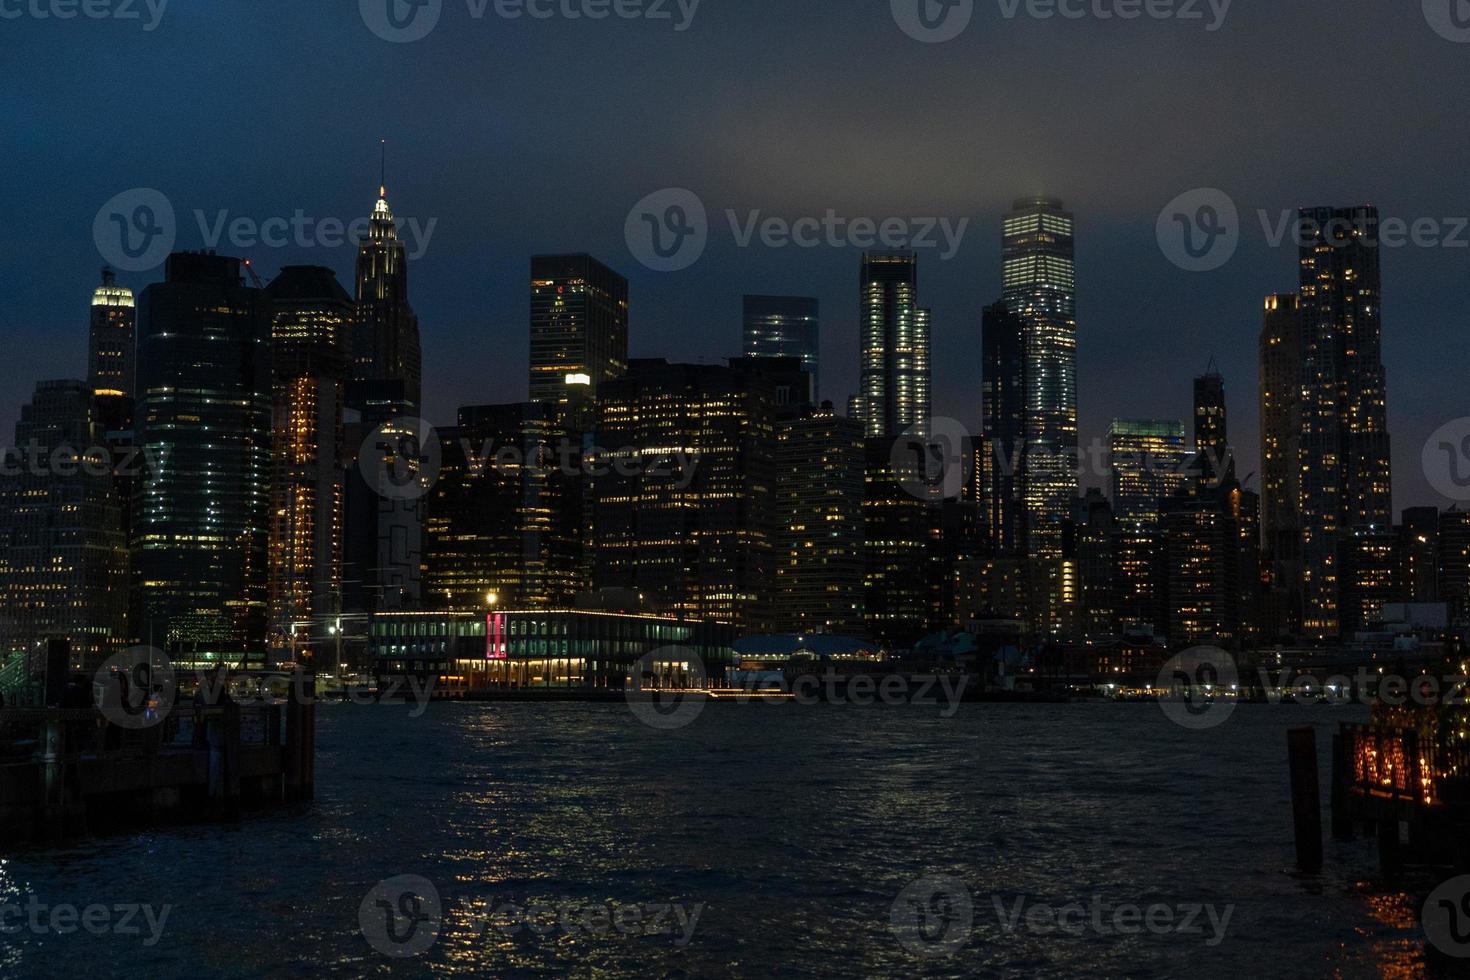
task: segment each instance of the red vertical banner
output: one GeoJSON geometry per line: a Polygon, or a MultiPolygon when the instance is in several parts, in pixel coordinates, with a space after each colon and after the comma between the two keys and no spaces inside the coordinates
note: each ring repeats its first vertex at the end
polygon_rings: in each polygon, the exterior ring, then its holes
{"type": "Polygon", "coordinates": [[[505,618],[503,614],[496,613],[487,615],[487,641],[486,660],[508,660],[505,640],[505,618]]]}

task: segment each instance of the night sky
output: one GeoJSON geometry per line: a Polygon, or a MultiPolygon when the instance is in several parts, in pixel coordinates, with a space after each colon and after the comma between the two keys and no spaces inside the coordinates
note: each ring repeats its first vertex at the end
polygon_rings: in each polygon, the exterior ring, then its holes
{"type": "MultiPolygon", "coordinates": [[[[1464,121],[1470,46],[1441,36],[1414,0],[1237,0],[1217,31],[1207,3],[1199,20],[1005,17],[1010,1],[978,0],[968,30],[944,44],[920,43],[900,30],[888,0],[702,0],[691,21],[669,0],[670,19],[511,19],[470,13],[479,0],[446,0],[438,26],[421,41],[391,44],[370,31],[356,0],[171,0],[153,31],[145,0],[125,0],[141,19],[36,19],[27,6],[52,0],[0,0],[0,34],[4,154],[0,326],[7,363],[0,389],[0,430],[5,436],[37,379],[85,375],[87,304],[103,261],[92,226],[105,201],[134,188],[160,189],[177,212],[177,248],[204,247],[196,216],[364,218],[376,198],[379,139],[387,138],[389,199],[399,218],[438,219],[425,253],[411,265],[412,299],[422,324],[428,418],[449,423],[457,406],[526,397],[528,256],[541,251],[589,251],[630,278],[632,355],[713,361],[739,352],[742,293],[814,294],[823,302],[823,396],[843,405],[856,384],[858,247],[737,247],[724,210],[784,217],[969,218],[968,233],[954,258],[921,250],[920,300],[934,310],[935,412],[979,426],[979,311],[1000,294],[999,219],[1014,197],[1042,191],[1062,198],[1078,217],[1079,405],[1084,441],[1103,434],[1111,417],[1188,417],[1191,379],[1215,356],[1226,379],[1242,475],[1257,469],[1257,339],[1263,294],[1296,289],[1295,248],[1268,244],[1257,211],[1373,202],[1386,217],[1442,219],[1446,237],[1470,214],[1470,129],[1464,121]],[[1225,190],[1244,218],[1240,251],[1218,271],[1191,274],[1169,263],[1155,239],[1159,211],[1179,194],[1201,186],[1225,190]],[[692,189],[710,211],[709,247],[693,267],[668,274],[646,269],[630,253],[623,226],[635,202],[667,186],[692,189]]],[[[1470,307],[1470,230],[1458,231],[1458,246],[1384,249],[1384,330],[1397,505],[1446,504],[1423,479],[1419,455],[1429,432],[1470,410],[1464,382],[1470,307]]],[[[253,259],[266,279],[287,263],[328,264],[350,288],[354,247],[230,248],[253,259]]],[[[119,276],[138,291],[162,270],[119,276]]]]}

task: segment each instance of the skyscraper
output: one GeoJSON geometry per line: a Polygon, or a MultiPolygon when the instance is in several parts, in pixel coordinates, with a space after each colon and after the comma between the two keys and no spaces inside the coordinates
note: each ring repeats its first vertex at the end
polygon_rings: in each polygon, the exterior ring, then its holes
{"type": "Polygon", "coordinates": [[[593,458],[595,587],[631,589],[643,595],[651,610],[758,629],[767,620],[774,532],[774,426],[778,384],[768,375],[771,359],[734,358],[729,366],[673,364],[661,359],[633,359],[625,376],[600,386],[597,402],[597,451],[593,458]]]}
{"type": "Polygon", "coordinates": [[[823,632],[854,635],[863,634],[863,494],[864,442],[859,422],[837,415],[829,401],[794,418],[777,422],[775,452],[775,572],[772,591],[774,609],[772,628],[783,632],[823,632]]]}
{"type": "Polygon", "coordinates": [[[860,392],[854,402],[868,438],[895,439],[913,427],[917,436],[927,436],[930,413],[930,313],[918,307],[917,254],[912,252],[872,252],[863,254],[860,275],[860,335],[861,343],[860,392]]]}
{"type": "Polygon", "coordinates": [[[127,398],[130,402],[135,395],[135,305],[132,290],[117,285],[114,273],[109,269],[103,268],[101,285],[95,289],[92,297],[89,342],[88,381],[99,397],[127,398]]]}
{"type": "Polygon", "coordinates": [[[157,468],[141,483],[133,531],[135,575],[140,601],[139,635],[159,646],[174,642],[217,643],[263,648],[266,631],[266,591],[271,411],[269,306],[262,290],[242,285],[240,260],[208,253],[176,253],[167,258],[165,282],[150,285],[142,294],[139,319],[138,443],[157,468]]]}
{"type": "Polygon", "coordinates": [[[818,371],[820,332],[820,308],[818,299],[805,297],[746,295],[743,300],[743,354],[754,357],[798,357],[810,378],[811,388],[806,400],[815,404],[820,390],[818,371]]]}
{"type": "Polygon", "coordinates": [[[24,406],[15,430],[15,449],[7,451],[6,466],[0,476],[0,661],[17,651],[31,650],[50,636],[69,638],[73,666],[92,669],[125,643],[128,602],[128,552],[122,524],[122,508],[91,387],[82,381],[49,381],[38,384],[31,402],[24,406]]]}
{"type": "Polygon", "coordinates": [[[1177,421],[1153,419],[1133,420],[1115,419],[1110,426],[1107,438],[1111,475],[1111,495],[1115,515],[1119,522],[1137,529],[1157,531],[1160,523],[1161,501],[1180,492],[1184,488],[1186,453],[1182,423],[1177,421]]]}
{"type": "Polygon", "coordinates": [[[496,606],[519,609],[570,608],[577,593],[587,586],[581,579],[583,476],[580,442],[556,421],[554,406],[541,403],[461,407],[456,429],[440,431],[444,463],[438,480],[426,502],[425,597],[433,605],[456,609],[481,609],[493,595],[496,606]]]}
{"type": "Polygon", "coordinates": [[[1060,553],[1062,523],[1066,520],[1077,489],[1075,466],[1078,437],[1076,393],[1076,331],[1074,229],[1073,217],[1058,200],[1039,197],[1017,200],[1003,221],[1003,301],[1024,324],[1022,382],[1024,394],[1022,493],[1027,514],[1027,553],[1037,556],[1055,556],[1060,553]]]}
{"type": "Polygon", "coordinates": [[[267,289],[271,306],[273,373],[272,461],[268,593],[272,645],[292,650],[294,660],[310,662],[323,647],[335,644],[335,630],[340,629],[344,503],[344,405],[348,366],[348,338],[354,303],[329,268],[293,265],[285,268],[267,289]]]}
{"type": "Polygon", "coordinates": [[[1261,546],[1267,583],[1265,620],[1274,636],[1293,635],[1302,627],[1302,525],[1301,494],[1303,382],[1303,323],[1297,294],[1277,294],[1266,297],[1259,346],[1259,382],[1261,450],[1261,546]]]}
{"type": "Polygon", "coordinates": [[[1024,322],[1002,301],[984,309],[982,325],[982,382],[983,438],[978,466],[988,533],[995,555],[1009,557],[1024,553],[1025,510],[1021,466],[1025,422],[1024,349],[1024,322]]]}
{"type": "Polygon", "coordinates": [[[422,357],[418,319],[410,304],[406,247],[398,237],[396,222],[386,199],[386,189],[384,185],[371,217],[367,234],[360,240],[356,271],[356,303],[351,345],[353,380],[376,382],[402,382],[405,401],[416,408],[421,406],[422,357]]]}
{"type": "Polygon", "coordinates": [[[581,423],[600,386],[625,374],[628,364],[629,293],[627,280],[588,254],[540,255],[531,259],[530,332],[530,400],[554,403],[562,419],[581,423]]]}
{"type": "Polygon", "coordinates": [[[1234,475],[1235,467],[1229,444],[1227,407],[1224,381],[1212,358],[1206,373],[1195,378],[1193,388],[1195,446],[1202,474],[1213,480],[1223,479],[1228,481],[1234,475]]]}
{"type": "Polygon", "coordinates": [[[1302,549],[1304,588],[1303,630],[1317,638],[1335,637],[1343,626],[1339,611],[1339,550],[1355,528],[1388,529],[1392,523],[1390,440],[1387,425],[1385,373],[1381,356],[1381,289],[1376,207],[1302,209],[1300,227],[1300,306],[1302,321],[1302,374],[1303,390],[1301,450],[1302,549]]]}

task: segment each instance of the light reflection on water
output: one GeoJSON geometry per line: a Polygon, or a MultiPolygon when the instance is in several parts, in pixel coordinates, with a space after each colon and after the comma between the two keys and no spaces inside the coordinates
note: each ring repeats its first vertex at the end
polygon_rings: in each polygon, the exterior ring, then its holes
{"type": "Polygon", "coordinates": [[[128,937],[21,933],[0,937],[0,975],[206,977],[605,973],[609,975],[892,975],[1413,977],[1441,975],[1426,963],[1413,897],[1377,883],[1372,843],[1328,844],[1326,872],[1316,877],[1293,873],[1284,729],[1318,720],[1325,788],[1328,724],[1351,719],[1344,710],[1242,705],[1219,729],[1187,732],[1150,705],[966,705],[948,720],[931,708],[715,704],[686,729],[656,732],[615,705],[436,705],[416,720],[400,707],[337,704],[319,709],[317,802],[299,813],[254,817],[237,827],[197,827],[102,839],[60,850],[22,852],[0,862],[0,896],[77,904],[132,902],[174,906],[166,931],[152,948],[128,937]],[[1207,947],[1202,937],[1007,932],[1004,909],[1094,901],[1105,904],[1234,906],[1224,940],[1207,947]],[[473,919],[506,904],[559,903],[579,907],[674,906],[703,909],[686,948],[667,935],[476,930],[473,919]],[[359,929],[358,907],[378,881],[407,873],[431,880],[447,908],[438,941],[419,959],[394,963],[371,948],[359,929]],[[974,899],[967,943],[951,958],[916,958],[889,929],[892,904],[910,881],[934,873],[958,878],[974,899]]]}

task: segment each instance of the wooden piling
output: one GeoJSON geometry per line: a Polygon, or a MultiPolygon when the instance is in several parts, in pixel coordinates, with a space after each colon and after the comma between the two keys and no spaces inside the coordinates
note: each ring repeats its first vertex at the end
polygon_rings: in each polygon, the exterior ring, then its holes
{"type": "Polygon", "coordinates": [[[1303,871],[1317,871],[1323,866],[1323,846],[1319,778],[1317,762],[1315,729],[1309,725],[1288,729],[1288,747],[1297,865],[1303,871]]]}
{"type": "Polygon", "coordinates": [[[1351,761],[1348,756],[1343,734],[1339,731],[1332,736],[1332,766],[1330,795],[1331,817],[1331,833],[1334,840],[1345,841],[1354,839],[1354,822],[1348,797],[1351,779],[1350,770],[1351,761]]]}

